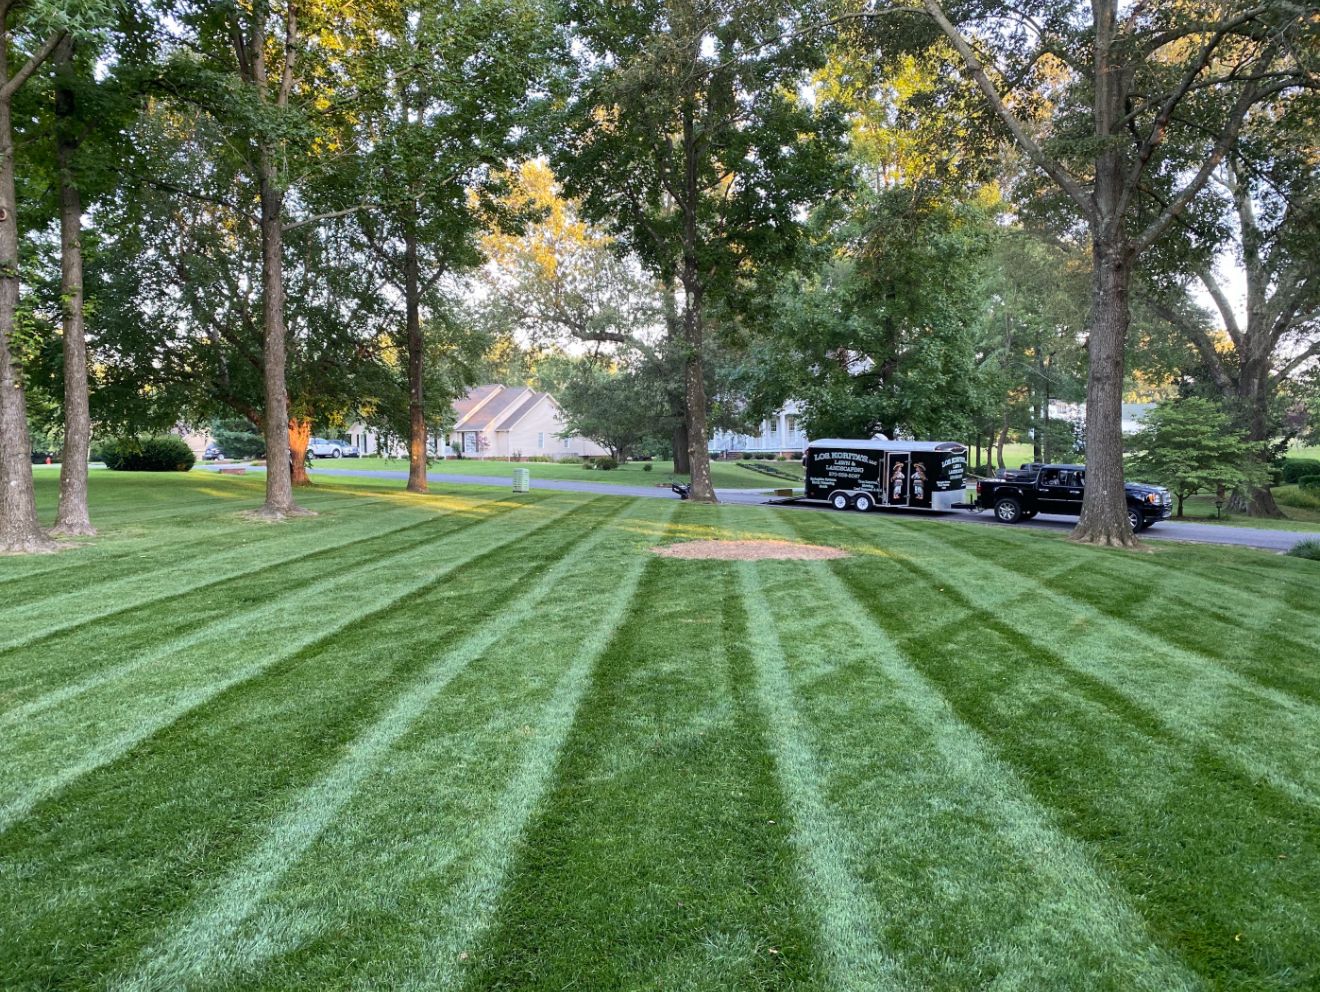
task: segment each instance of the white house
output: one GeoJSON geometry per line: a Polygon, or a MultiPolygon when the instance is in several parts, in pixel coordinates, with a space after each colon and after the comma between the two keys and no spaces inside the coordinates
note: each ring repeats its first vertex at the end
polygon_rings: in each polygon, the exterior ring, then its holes
{"type": "MultiPolygon", "coordinates": [[[[1126,435],[1135,433],[1140,430],[1147,414],[1157,404],[1151,403],[1123,403],[1121,407],[1121,431],[1126,435]]],[[[1049,417],[1053,420],[1065,420],[1081,427],[1085,426],[1086,406],[1085,402],[1073,404],[1051,399],[1049,403],[1049,417]]]]}
{"type": "MultiPolygon", "coordinates": [[[[528,388],[486,384],[474,387],[452,405],[456,421],[449,434],[453,448],[467,458],[502,460],[534,456],[563,456],[608,455],[608,450],[577,434],[562,439],[559,434],[564,431],[563,413],[557,401],[548,393],[528,388]]],[[[350,428],[350,440],[364,454],[376,454],[382,450],[382,438],[360,423],[350,428]]],[[[439,438],[430,438],[427,446],[436,454],[441,454],[445,443],[439,438]]]]}
{"type": "Polygon", "coordinates": [[[743,452],[786,454],[800,454],[807,446],[807,438],[800,426],[801,405],[796,401],[790,400],[770,418],[762,422],[758,434],[744,434],[727,431],[716,431],[708,444],[712,454],[735,457],[743,452]]]}

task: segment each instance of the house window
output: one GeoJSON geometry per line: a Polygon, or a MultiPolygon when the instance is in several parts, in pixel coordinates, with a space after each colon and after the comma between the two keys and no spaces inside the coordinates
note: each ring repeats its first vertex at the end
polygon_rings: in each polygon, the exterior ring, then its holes
{"type": "Polygon", "coordinates": [[[537,437],[537,446],[538,450],[543,450],[545,446],[545,436],[544,432],[538,432],[537,437]]]}
{"type": "Polygon", "coordinates": [[[571,438],[564,437],[562,442],[564,450],[568,450],[571,446],[571,438]]]}

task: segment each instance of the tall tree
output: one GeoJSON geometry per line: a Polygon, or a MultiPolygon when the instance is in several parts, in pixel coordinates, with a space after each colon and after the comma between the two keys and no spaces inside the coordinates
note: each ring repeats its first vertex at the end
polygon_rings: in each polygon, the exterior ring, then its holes
{"type": "Polygon", "coordinates": [[[482,208],[500,189],[502,167],[517,149],[537,105],[535,95],[554,43],[553,21],[543,0],[463,0],[451,4],[403,3],[382,6],[352,57],[358,108],[345,138],[362,151],[347,173],[349,181],[372,192],[373,206],[355,216],[368,252],[374,255],[384,279],[402,299],[401,349],[406,353],[409,394],[409,491],[426,492],[428,422],[424,330],[428,297],[444,277],[471,269],[481,260],[478,238],[486,211],[482,208]]]}
{"type": "Polygon", "coordinates": [[[0,0],[0,553],[47,552],[57,547],[39,528],[30,463],[31,447],[22,374],[16,363],[12,342],[19,303],[19,234],[13,113],[14,99],[71,34],[79,34],[96,26],[106,13],[98,4],[42,1],[24,4],[0,0]]]}
{"type": "Polygon", "coordinates": [[[830,116],[798,92],[810,72],[823,62],[817,34],[798,30],[814,12],[801,3],[700,0],[647,0],[630,4],[581,0],[567,4],[581,77],[570,105],[570,131],[555,157],[556,172],[590,217],[610,222],[626,247],[636,252],[665,285],[674,285],[681,300],[677,323],[681,333],[685,415],[693,499],[714,502],[707,445],[709,412],[704,363],[708,303],[737,279],[792,252],[800,236],[799,212],[834,185],[834,126],[830,116]]]}
{"type": "Polygon", "coordinates": [[[1088,343],[1087,442],[1088,481],[1082,515],[1071,537],[1082,542],[1128,547],[1138,543],[1127,522],[1123,481],[1121,413],[1131,289],[1137,259],[1156,244],[1198,195],[1229,152],[1250,113],[1306,83],[1304,39],[1312,37],[1315,7],[1282,0],[1121,5],[1117,0],[1093,0],[1089,3],[1026,2],[967,4],[922,0],[922,6],[957,53],[996,119],[1039,172],[1063,194],[1087,231],[1092,255],[1092,301],[1088,343]]]}
{"type": "MultiPolygon", "coordinates": [[[[1195,347],[1214,392],[1230,399],[1230,410],[1251,443],[1251,455],[1268,458],[1268,448],[1283,435],[1280,396],[1289,381],[1320,360],[1320,251],[1314,233],[1320,217],[1320,171],[1312,149],[1314,129],[1318,125],[1313,104],[1309,114],[1297,105],[1247,135],[1216,176],[1228,222],[1223,225],[1246,292],[1239,308],[1231,285],[1209,257],[1192,260],[1193,278],[1213,303],[1222,336],[1196,310],[1181,303],[1178,284],[1154,295],[1154,306],[1181,331],[1195,347]]],[[[1235,491],[1234,507],[1256,517],[1282,517],[1261,472],[1247,471],[1243,477],[1256,483],[1235,491]]]]}

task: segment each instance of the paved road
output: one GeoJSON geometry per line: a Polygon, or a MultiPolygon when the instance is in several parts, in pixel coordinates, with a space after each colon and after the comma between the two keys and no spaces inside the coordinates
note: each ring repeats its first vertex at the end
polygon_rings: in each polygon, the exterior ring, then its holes
{"type": "MultiPolygon", "coordinates": [[[[1300,532],[1166,521],[1142,533],[1143,539],[1180,541],[1250,547],[1279,552],[1285,551],[1309,535],[1300,532]]],[[[675,498],[665,483],[650,486],[635,486],[587,481],[540,479],[533,478],[532,487],[539,489],[656,498],[675,498]]],[[[513,483],[511,477],[444,473],[428,473],[428,480],[438,484],[476,485],[508,487],[513,483]]],[[[398,480],[407,480],[407,471],[323,467],[317,464],[313,474],[335,475],[398,480]]],[[[952,513],[928,513],[921,516],[946,523],[1000,526],[989,513],[956,512],[952,513]]],[[[740,489],[718,489],[717,494],[723,502],[753,505],[766,503],[769,498],[766,491],[740,489]]],[[[1030,529],[1068,530],[1076,523],[1073,518],[1051,515],[1042,515],[1014,526],[1030,529]]],[[[798,504],[795,508],[823,510],[827,507],[798,504]]],[[[202,466],[214,470],[215,466],[202,466]]]]}

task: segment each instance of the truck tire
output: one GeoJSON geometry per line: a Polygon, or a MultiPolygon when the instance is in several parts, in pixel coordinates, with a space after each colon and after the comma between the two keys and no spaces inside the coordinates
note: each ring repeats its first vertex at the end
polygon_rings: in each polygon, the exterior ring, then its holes
{"type": "Polygon", "coordinates": [[[1012,524],[1019,522],[1024,517],[1020,502],[1015,497],[1002,497],[996,501],[994,508],[996,519],[1003,523],[1012,524]]]}
{"type": "Polygon", "coordinates": [[[871,497],[865,494],[860,494],[853,500],[853,508],[860,512],[869,512],[873,507],[873,501],[871,497]]]}
{"type": "Polygon", "coordinates": [[[841,511],[849,509],[851,502],[846,493],[840,492],[835,492],[830,498],[830,502],[833,508],[841,511]]]}
{"type": "Polygon", "coordinates": [[[1130,506],[1127,512],[1130,526],[1132,527],[1134,533],[1139,532],[1143,529],[1145,525],[1143,516],[1139,510],[1130,506]]]}

